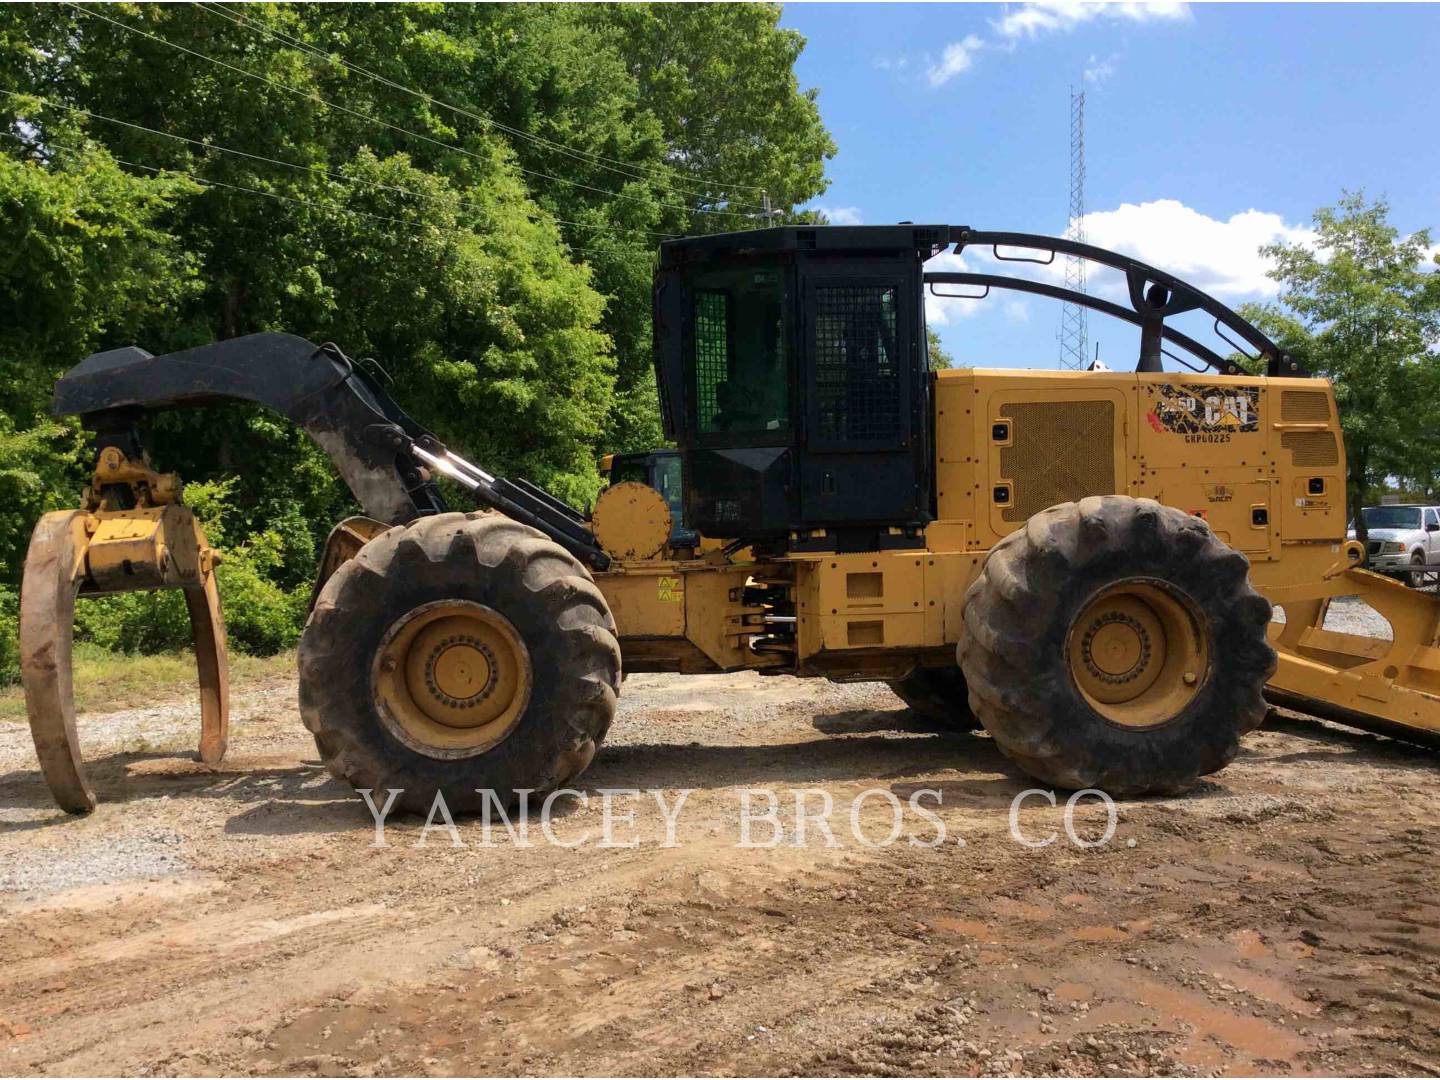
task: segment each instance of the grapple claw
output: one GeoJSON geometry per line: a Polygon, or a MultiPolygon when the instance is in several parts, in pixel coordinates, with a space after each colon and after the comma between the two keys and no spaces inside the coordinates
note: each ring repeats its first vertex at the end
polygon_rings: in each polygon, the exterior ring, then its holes
{"type": "Polygon", "coordinates": [[[143,589],[180,588],[185,592],[200,683],[200,761],[212,765],[223,759],[228,739],[228,667],[225,633],[214,569],[218,559],[190,511],[178,503],[179,485],[176,478],[155,473],[147,465],[112,446],[102,449],[84,509],[46,513],[32,532],[21,589],[20,616],[21,674],[32,733],[42,773],[58,805],[70,813],[89,813],[98,801],[85,773],[75,722],[72,659],[76,598],[143,589]]]}

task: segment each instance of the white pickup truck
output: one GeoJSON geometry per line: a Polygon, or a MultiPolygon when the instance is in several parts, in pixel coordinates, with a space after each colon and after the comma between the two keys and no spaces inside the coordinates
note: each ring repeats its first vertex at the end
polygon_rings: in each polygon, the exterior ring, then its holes
{"type": "MultiPolygon", "coordinates": [[[[1392,573],[1440,565],[1440,507],[1407,504],[1366,507],[1362,511],[1367,532],[1367,567],[1376,571],[1392,573]]],[[[1353,520],[1347,536],[1353,540],[1356,536],[1353,520]]]]}

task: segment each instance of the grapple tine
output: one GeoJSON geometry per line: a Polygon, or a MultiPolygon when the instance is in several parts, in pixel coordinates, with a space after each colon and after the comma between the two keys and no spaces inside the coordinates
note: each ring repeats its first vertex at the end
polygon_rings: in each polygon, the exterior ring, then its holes
{"type": "Polygon", "coordinates": [[[229,699],[228,664],[225,632],[214,573],[204,573],[204,587],[184,589],[191,625],[199,679],[201,714],[201,729],[198,753],[200,760],[207,765],[215,765],[222,760],[228,745],[229,699]]]}
{"type": "Polygon", "coordinates": [[[225,632],[214,568],[219,559],[190,510],[179,503],[179,478],[154,472],[138,450],[132,457],[116,446],[104,446],[98,456],[95,477],[81,510],[51,512],[42,517],[31,537],[21,590],[20,621],[21,670],[33,738],[44,777],[58,804],[71,813],[86,813],[96,808],[96,796],[85,775],[76,727],[73,692],[72,646],[76,597],[178,587],[185,593],[196,657],[200,691],[199,760],[213,766],[223,758],[228,742],[229,688],[225,632]]]}
{"type": "Polygon", "coordinates": [[[72,663],[73,620],[76,595],[83,579],[88,515],[82,511],[58,511],[44,514],[32,533],[21,590],[20,617],[21,672],[32,735],[44,777],[58,805],[69,813],[89,813],[97,802],[85,774],[76,731],[73,696],[72,663]]]}

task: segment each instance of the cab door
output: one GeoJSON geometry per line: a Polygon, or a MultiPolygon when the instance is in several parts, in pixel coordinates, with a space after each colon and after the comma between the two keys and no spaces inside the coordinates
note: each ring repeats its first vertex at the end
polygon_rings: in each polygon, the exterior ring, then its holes
{"type": "Polygon", "coordinates": [[[802,516],[808,523],[922,523],[928,519],[928,475],[924,469],[923,371],[917,338],[919,292],[912,266],[895,258],[827,260],[818,256],[807,261],[802,282],[802,385],[804,389],[804,437],[800,479],[802,516]]]}

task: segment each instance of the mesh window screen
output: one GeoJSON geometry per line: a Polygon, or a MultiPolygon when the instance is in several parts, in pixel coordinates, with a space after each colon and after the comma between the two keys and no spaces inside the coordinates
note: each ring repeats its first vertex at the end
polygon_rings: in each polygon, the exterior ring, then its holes
{"type": "Polygon", "coordinates": [[[722,291],[696,291],[694,331],[696,403],[698,427],[702,431],[714,430],[718,408],[717,387],[729,377],[728,322],[728,295],[722,291]]]}
{"type": "Polygon", "coordinates": [[[828,441],[890,441],[900,434],[901,359],[898,353],[895,289],[886,286],[850,285],[816,288],[814,387],[817,412],[817,435],[828,441]]]}

